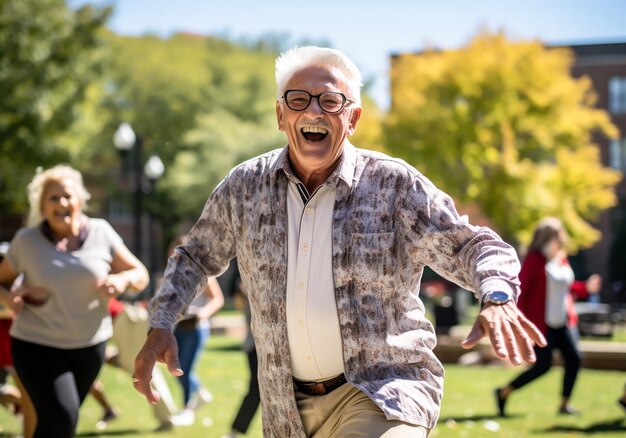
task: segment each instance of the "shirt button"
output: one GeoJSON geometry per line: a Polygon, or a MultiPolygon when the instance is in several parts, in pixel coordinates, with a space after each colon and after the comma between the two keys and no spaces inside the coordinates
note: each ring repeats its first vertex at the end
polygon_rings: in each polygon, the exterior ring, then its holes
{"type": "Polygon", "coordinates": [[[311,359],[312,361],[312,356],[310,355],[308,355],[307,354],[306,359],[310,361],[311,359]]]}
{"type": "Polygon", "coordinates": [[[309,247],[308,243],[304,243],[302,246],[302,248],[305,252],[306,251],[310,248],[309,247]]]}
{"type": "Polygon", "coordinates": [[[305,210],[306,214],[312,214],[313,210],[313,208],[309,207],[308,206],[305,210]]]}
{"type": "Polygon", "coordinates": [[[305,283],[302,282],[298,283],[298,287],[301,288],[305,287],[304,286],[304,284],[305,283]]]}
{"type": "Polygon", "coordinates": [[[304,321],[303,320],[299,320],[298,323],[298,325],[302,327],[304,325],[304,321]]]}

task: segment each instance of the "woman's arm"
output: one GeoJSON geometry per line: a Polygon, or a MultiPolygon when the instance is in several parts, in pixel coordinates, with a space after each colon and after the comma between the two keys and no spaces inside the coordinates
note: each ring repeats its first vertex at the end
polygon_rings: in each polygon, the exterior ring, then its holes
{"type": "Polygon", "coordinates": [[[12,293],[10,289],[18,275],[13,269],[5,257],[0,263],[0,303],[12,310],[16,314],[20,312],[23,306],[23,301],[21,295],[12,293]]]}
{"type": "Polygon", "coordinates": [[[209,277],[208,280],[207,285],[204,292],[209,298],[209,302],[199,311],[197,315],[199,319],[208,319],[224,306],[224,298],[223,293],[219,284],[215,277],[209,277]]]}
{"type": "Polygon", "coordinates": [[[145,289],[149,282],[149,275],[147,269],[138,258],[134,256],[130,250],[125,246],[121,246],[115,250],[111,264],[111,273],[104,279],[99,281],[97,286],[105,295],[114,296],[118,295],[127,291],[135,292],[139,292],[145,289]]]}
{"type": "Polygon", "coordinates": [[[578,280],[573,282],[570,288],[570,291],[573,295],[575,299],[584,299],[589,298],[590,295],[599,293],[602,283],[602,277],[596,274],[592,274],[587,280],[583,281],[578,280]]]}

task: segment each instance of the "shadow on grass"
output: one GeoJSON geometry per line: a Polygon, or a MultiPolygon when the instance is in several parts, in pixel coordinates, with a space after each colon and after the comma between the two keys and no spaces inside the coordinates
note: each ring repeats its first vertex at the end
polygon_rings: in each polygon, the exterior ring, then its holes
{"type": "Polygon", "coordinates": [[[555,425],[549,428],[541,430],[536,430],[536,432],[549,433],[566,433],[568,434],[573,433],[590,434],[611,432],[620,431],[626,431],[626,418],[621,417],[613,420],[608,420],[591,424],[585,427],[570,425],[555,425]]]}
{"type": "Polygon", "coordinates": [[[447,421],[453,421],[458,423],[469,422],[467,421],[475,422],[489,420],[497,421],[513,419],[522,415],[507,415],[503,417],[496,414],[492,414],[490,415],[484,415],[462,416],[455,416],[443,417],[438,420],[438,423],[444,423],[447,421]]]}
{"type": "Polygon", "coordinates": [[[237,343],[237,344],[228,345],[214,346],[210,346],[205,350],[209,351],[228,352],[242,352],[241,343],[237,343]]]}
{"type": "Polygon", "coordinates": [[[75,437],[87,437],[108,436],[133,435],[145,434],[146,432],[145,430],[133,429],[123,429],[121,430],[114,430],[92,431],[88,431],[76,434],[75,437]]]}

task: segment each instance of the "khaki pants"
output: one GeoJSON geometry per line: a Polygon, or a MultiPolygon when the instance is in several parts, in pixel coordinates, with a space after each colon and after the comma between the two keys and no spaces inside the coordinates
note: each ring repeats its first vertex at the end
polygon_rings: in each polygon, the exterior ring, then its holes
{"type": "MultiPolygon", "coordinates": [[[[147,335],[148,329],[148,311],[140,306],[125,303],[124,307],[124,311],[117,315],[113,322],[113,341],[117,344],[118,350],[118,354],[117,361],[120,367],[132,375],[134,371],[134,360],[142,347],[147,335]]],[[[165,377],[160,369],[157,363],[153,369],[152,380],[152,385],[159,394],[160,398],[158,402],[152,406],[154,415],[161,424],[171,421],[171,416],[178,412],[165,377]]]]}
{"type": "Polygon", "coordinates": [[[382,411],[369,397],[352,385],[347,383],[328,394],[321,396],[315,396],[302,393],[296,390],[296,401],[304,426],[307,436],[315,438],[354,438],[359,437],[376,438],[380,437],[389,438],[427,438],[430,432],[427,428],[393,420],[388,420],[382,411]]]}

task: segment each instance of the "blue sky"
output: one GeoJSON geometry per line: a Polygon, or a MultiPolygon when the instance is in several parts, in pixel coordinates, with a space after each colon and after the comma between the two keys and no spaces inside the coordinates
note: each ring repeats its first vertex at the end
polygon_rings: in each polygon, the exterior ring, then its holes
{"type": "Polygon", "coordinates": [[[183,31],[211,35],[226,35],[232,38],[253,38],[270,33],[287,35],[291,42],[303,40],[326,41],[352,58],[362,70],[365,78],[373,81],[372,96],[385,108],[388,104],[388,74],[390,54],[422,50],[426,47],[455,48],[462,46],[481,29],[505,30],[508,36],[516,39],[537,38],[550,44],[576,44],[600,42],[626,42],[626,2],[613,0],[527,0],[523,1],[469,0],[396,0],[374,1],[330,0],[296,1],[274,0],[119,0],[100,1],[69,0],[70,5],[89,3],[114,5],[115,11],[109,25],[115,32],[126,35],[140,35],[149,33],[167,36],[174,32],[183,31]]]}

